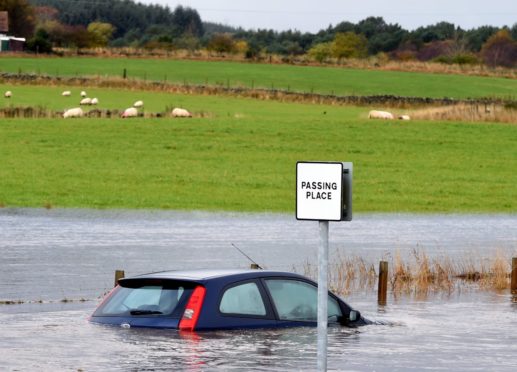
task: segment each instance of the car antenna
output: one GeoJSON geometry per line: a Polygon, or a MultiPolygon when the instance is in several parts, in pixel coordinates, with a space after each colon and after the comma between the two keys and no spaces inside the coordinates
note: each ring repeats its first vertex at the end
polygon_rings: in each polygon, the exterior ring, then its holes
{"type": "Polygon", "coordinates": [[[260,269],[264,269],[252,259],[240,249],[233,243],[230,244],[235,248],[243,255],[251,261],[253,265],[252,264],[252,268],[260,269]]]}

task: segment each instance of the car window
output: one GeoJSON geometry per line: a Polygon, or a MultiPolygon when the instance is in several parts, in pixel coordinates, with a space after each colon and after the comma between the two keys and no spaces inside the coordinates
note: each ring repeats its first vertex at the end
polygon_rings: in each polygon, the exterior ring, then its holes
{"type": "Polygon", "coordinates": [[[94,316],[141,315],[169,315],[173,313],[180,300],[186,291],[183,286],[175,286],[175,287],[159,285],[142,285],[134,288],[126,287],[119,287],[107,301],[101,306],[97,310],[94,316]]]}
{"type": "MultiPolygon", "coordinates": [[[[266,283],[279,317],[282,320],[307,321],[317,321],[317,287],[307,282],[295,280],[277,279],[267,279],[266,283]]],[[[342,315],[338,302],[333,298],[329,296],[328,305],[328,318],[342,315]]]]}
{"type": "Polygon", "coordinates": [[[219,309],[221,313],[228,314],[236,314],[249,315],[266,316],[266,309],[259,290],[256,283],[250,282],[229,288],[224,293],[221,300],[219,309]]]}

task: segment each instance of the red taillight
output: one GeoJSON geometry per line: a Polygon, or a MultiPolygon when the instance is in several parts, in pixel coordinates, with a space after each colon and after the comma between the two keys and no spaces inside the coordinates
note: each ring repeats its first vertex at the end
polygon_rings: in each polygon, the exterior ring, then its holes
{"type": "Polygon", "coordinates": [[[195,327],[200,314],[206,290],[203,286],[197,286],[194,290],[190,298],[186,307],[182,318],[179,325],[179,330],[189,331],[193,331],[195,327]]]}

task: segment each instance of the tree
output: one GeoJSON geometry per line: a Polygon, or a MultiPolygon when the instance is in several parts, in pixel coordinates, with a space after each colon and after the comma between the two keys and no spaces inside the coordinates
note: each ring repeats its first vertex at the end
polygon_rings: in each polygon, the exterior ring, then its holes
{"type": "Polygon", "coordinates": [[[108,43],[114,33],[115,29],[110,23],[97,22],[93,22],[88,25],[87,30],[91,36],[91,43],[93,47],[105,47],[108,43]]]}
{"type": "Polygon", "coordinates": [[[317,44],[311,48],[308,52],[310,56],[320,63],[322,63],[329,58],[332,54],[332,44],[331,42],[327,42],[325,43],[321,43],[317,44]]]}
{"type": "Polygon", "coordinates": [[[6,11],[8,12],[9,34],[20,37],[31,38],[34,33],[35,21],[34,10],[27,0],[0,0],[0,10],[6,11]]]}
{"type": "Polygon", "coordinates": [[[365,36],[356,34],[352,32],[347,32],[345,33],[338,33],[335,37],[331,47],[332,55],[340,60],[343,58],[363,58],[367,56],[367,40],[365,36]]]}
{"type": "Polygon", "coordinates": [[[207,49],[214,51],[218,53],[235,53],[235,43],[231,35],[226,33],[224,34],[216,34],[212,37],[207,46],[207,49]]]}
{"type": "Polygon", "coordinates": [[[34,52],[39,53],[52,53],[52,45],[49,39],[49,35],[47,31],[43,29],[38,29],[34,37],[27,41],[27,49],[34,52]]]}
{"type": "Polygon", "coordinates": [[[201,37],[204,33],[203,26],[201,19],[197,11],[189,7],[177,6],[172,14],[173,29],[175,36],[181,36],[185,34],[197,37],[201,37]]]}
{"type": "Polygon", "coordinates": [[[479,52],[486,41],[494,34],[498,31],[498,28],[490,26],[482,26],[478,28],[466,31],[464,36],[465,36],[467,47],[470,51],[475,52],[479,52]]]}
{"type": "Polygon", "coordinates": [[[505,29],[502,29],[488,39],[481,49],[481,54],[484,61],[487,65],[494,67],[496,66],[513,67],[517,65],[517,42],[514,41],[511,36],[509,30],[505,29]]]}

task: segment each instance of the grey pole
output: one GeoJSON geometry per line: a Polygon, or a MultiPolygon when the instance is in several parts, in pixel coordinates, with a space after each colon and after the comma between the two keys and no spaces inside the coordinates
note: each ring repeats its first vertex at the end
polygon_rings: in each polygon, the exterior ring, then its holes
{"type": "Polygon", "coordinates": [[[318,346],[317,353],[317,366],[318,371],[327,371],[327,343],[328,307],[328,276],[327,272],[328,268],[329,226],[329,221],[319,221],[320,243],[318,253],[318,310],[317,319],[318,337],[317,342],[318,346]]]}

